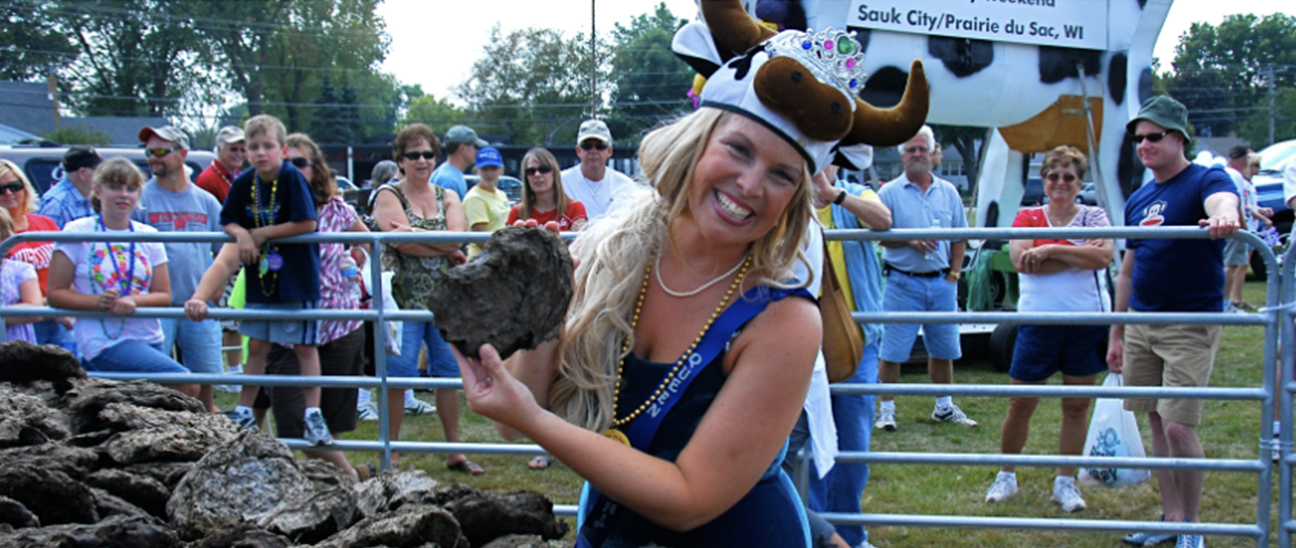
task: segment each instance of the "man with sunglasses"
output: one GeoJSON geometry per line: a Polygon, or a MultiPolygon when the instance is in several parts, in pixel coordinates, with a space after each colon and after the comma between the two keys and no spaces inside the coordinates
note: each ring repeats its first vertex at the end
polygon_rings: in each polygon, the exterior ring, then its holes
{"type": "MultiPolygon", "coordinates": [[[[475,164],[478,151],[482,148],[489,146],[488,142],[479,138],[475,131],[466,126],[458,125],[450,128],[446,135],[445,148],[446,160],[431,174],[430,183],[455,192],[461,200],[466,196],[467,189],[464,173],[475,164]]],[[[408,160],[416,160],[419,153],[413,152],[406,154],[408,160]]],[[[429,157],[425,155],[424,159],[435,161],[435,155],[429,157]]]]}
{"type": "Polygon", "coordinates": [[[58,183],[46,191],[41,197],[37,213],[53,219],[60,229],[70,221],[93,215],[94,211],[90,203],[90,196],[94,173],[103,158],[92,146],[73,146],[65,153],[62,162],[64,176],[58,183]]]}
{"type": "MultiPolygon", "coordinates": [[[[1181,103],[1163,95],[1148,99],[1127,127],[1141,163],[1152,173],[1153,181],[1136,190],[1126,203],[1124,214],[1127,226],[1207,226],[1211,239],[1129,239],[1117,283],[1115,312],[1222,312],[1224,295],[1223,239],[1236,233],[1240,225],[1238,194],[1228,174],[1218,166],[1209,168],[1189,162],[1187,154],[1192,143],[1186,132],[1187,110],[1181,103]]],[[[1221,325],[1112,325],[1107,358],[1110,372],[1122,375],[1126,386],[1207,387],[1222,335],[1221,325]]],[[[1195,428],[1201,421],[1204,401],[1197,399],[1125,399],[1125,409],[1148,414],[1154,456],[1164,458],[1202,458],[1204,454],[1195,428]]],[[[1194,470],[1157,470],[1156,475],[1160,489],[1164,522],[1197,522],[1203,484],[1203,472],[1194,470]]],[[[1136,533],[1125,537],[1126,543],[1148,545],[1170,540],[1163,535],[1136,533]]],[[[1178,534],[1177,548],[1196,548],[1204,546],[1203,536],[1178,534]]]]}
{"type": "MultiPolygon", "coordinates": [[[[181,129],[171,126],[159,127],[144,127],[138,137],[145,145],[145,154],[152,176],[143,187],[138,207],[132,214],[133,220],[150,225],[160,232],[221,232],[220,217],[221,205],[211,193],[191,183],[184,170],[189,144],[188,137],[181,129]]],[[[161,325],[164,335],[163,350],[169,354],[178,346],[183,366],[192,373],[219,374],[223,372],[221,357],[222,334],[219,322],[210,318],[195,322],[186,319],[162,318],[161,325]]],[[[213,253],[219,251],[220,244],[189,242],[167,242],[165,247],[171,284],[172,306],[182,307],[192,296],[203,275],[213,262],[213,253]]],[[[219,412],[213,401],[213,385],[202,385],[198,396],[209,412],[219,412]]]]}
{"type": "MultiPolygon", "coordinates": [[[[957,291],[965,250],[965,241],[931,240],[883,242],[884,310],[906,312],[957,312],[957,291]]],[[[878,193],[883,203],[892,213],[892,228],[915,229],[966,228],[967,224],[961,195],[953,184],[934,175],[931,153],[936,142],[932,129],[924,124],[917,135],[898,147],[906,170],[900,177],[884,185],[878,193]]],[[[958,327],[954,324],[922,324],[923,342],[928,354],[929,378],[933,384],[954,384],[953,361],[962,357],[958,327]]],[[[882,333],[879,360],[879,379],[883,384],[900,382],[901,364],[909,360],[919,329],[918,324],[889,324],[882,333]]],[[[930,416],[933,421],[973,427],[979,425],[947,396],[938,396],[930,416]]],[[[893,395],[882,395],[874,428],[893,432],[898,428],[897,413],[893,395]]]]}
{"type": "Polygon", "coordinates": [[[214,151],[217,157],[210,165],[199,174],[196,180],[197,186],[212,194],[219,202],[223,203],[233,181],[240,172],[246,157],[245,135],[242,129],[236,126],[221,127],[216,137],[214,151]]]}
{"type": "Polygon", "coordinates": [[[622,189],[635,183],[630,177],[608,166],[607,162],[613,156],[612,137],[606,124],[600,120],[593,119],[582,122],[578,131],[576,153],[581,163],[565,170],[560,174],[563,188],[569,199],[581,202],[585,207],[588,220],[592,222],[604,216],[611,208],[613,202],[622,189]]]}

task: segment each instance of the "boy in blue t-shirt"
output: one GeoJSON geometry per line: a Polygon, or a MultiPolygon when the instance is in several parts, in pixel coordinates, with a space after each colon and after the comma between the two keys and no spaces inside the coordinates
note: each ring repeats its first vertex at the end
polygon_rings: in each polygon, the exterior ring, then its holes
{"type": "MultiPolygon", "coordinates": [[[[206,303],[223,287],[236,249],[238,261],[248,266],[246,280],[247,309],[253,310],[290,311],[315,309],[320,298],[319,252],[317,244],[282,244],[270,240],[316,232],[317,218],[312,192],[303,174],[286,161],[286,129],[278,119],[269,115],[257,115],[245,123],[246,146],[252,167],[234,180],[219,217],[225,232],[237,239],[235,244],[227,244],[186,305],[186,314],[193,320],[206,316],[206,303]]],[[[320,364],[317,349],[316,319],[297,321],[266,321],[242,320],[238,331],[249,338],[248,357],[244,372],[251,375],[263,374],[271,344],[291,345],[294,349],[304,376],[320,376],[320,364]]],[[[332,439],[320,408],[320,387],[304,388],[306,402],[306,439],[317,445],[330,444],[332,439]]],[[[260,387],[244,385],[232,417],[241,427],[254,427],[256,422],[251,408],[260,387]]]]}

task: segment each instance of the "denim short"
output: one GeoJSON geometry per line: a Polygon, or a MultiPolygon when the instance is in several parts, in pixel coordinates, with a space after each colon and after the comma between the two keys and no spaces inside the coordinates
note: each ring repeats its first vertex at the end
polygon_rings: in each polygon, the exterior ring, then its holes
{"type": "MultiPolygon", "coordinates": [[[[888,312],[955,312],[957,308],[957,283],[948,282],[943,276],[924,278],[893,271],[887,276],[884,294],[884,310],[888,312]]],[[[961,355],[958,324],[922,324],[924,346],[931,358],[949,360],[959,359],[961,355]]],[[[909,360],[920,324],[891,323],[887,325],[883,333],[880,359],[891,362],[902,363],[909,360]]]]}
{"type": "Polygon", "coordinates": [[[206,319],[200,322],[194,322],[187,319],[177,319],[161,318],[160,323],[165,339],[161,348],[169,354],[175,346],[179,346],[182,364],[187,370],[194,373],[209,373],[218,374],[223,372],[221,351],[222,341],[222,334],[219,323],[212,319],[206,319]]]}
{"type": "Polygon", "coordinates": [[[461,377],[458,365],[448,343],[444,341],[439,331],[432,322],[421,322],[407,321],[403,323],[401,354],[397,355],[389,354],[387,358],[387,372],[389,377],[419,377],[418,356],[421,346],[426,344],[428,361],[427,377],[454,378],[461,377]]]}
{"type": "MultiPolygon", "coordinates": [[[[319,321],[312,319],[299,321],[273,321],[241,320],[239,327],[239,333],[250,338],[280,344],[304,344],[313,345],[317,344],[318,337],[317,328],[319,321]]],[[[316,302],[293,301],[282,303],[246,303],[246,310],[297,311],[309,311],[317,309],[316,302]]]]}

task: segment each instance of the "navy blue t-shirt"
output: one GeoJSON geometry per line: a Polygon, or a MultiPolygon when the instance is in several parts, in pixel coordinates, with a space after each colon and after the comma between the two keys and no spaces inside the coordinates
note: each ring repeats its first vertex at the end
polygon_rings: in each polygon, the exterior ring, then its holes
{"type": "MultiPolygon", "coordinates": [[[[1222,255],[1225,240],[1185,239],[1128,239],[1127,248],[1136,251],[1129,308],[1136,311],[1160,312],[1165,311],[1222,311],[1224,277],[1222,255]]],[[[1192,165],[1168,181],[1145,184],[1129,198],[1125,208],[1126,226],[1199,226],[1199,221],[1208,218],[1204,202],[1210,195],[1220,192],[1237,193],[1232,180],[1223,169],[1192,165]]]]}
{"type": "MultiPolygon", "coordinates": [[[[257,192],[261,204],[256,208],[262,216],[262,226],[317,219],[312,190],[301,172],[286,160],[280,168],[277,182],[260,180],[255,168],[246,170],[236,178],[232,184],[220,215],[221,226],[237,224],[250,231],[257,227],[254,216],[253,185],[259,184],[257,192]]],[[[275,252],[282,256],[284,266],[276,273],[267,274],[264,279],[265,287],[257,265],[249,265],[246,275],[246,300],[253,303],[276,303],[298,301],[317,302],[320,298],[319,252],[317,244],[272,244],[275,252]]]]}

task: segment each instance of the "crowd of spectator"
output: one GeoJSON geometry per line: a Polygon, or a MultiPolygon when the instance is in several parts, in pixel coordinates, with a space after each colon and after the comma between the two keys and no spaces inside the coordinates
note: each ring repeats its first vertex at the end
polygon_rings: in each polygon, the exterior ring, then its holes
{"type": "MultiPolygon", "coordinates": [[[[70,147],[63,160],[63,178],[40,197],[17,165],[0,159],[0,239],[28,231],[103,232],[226,232],[234,243],[28,242],[15,246],[0,264],[3,306],[39,306],[111,312],[111,318],[8,318],[7,339],[63,346],[77,353],[89,371],[221,373],[222,349],[248,338],[246,364],[240,352],[224,353],[228,372],[309,375],[363,375],[368,336],[362,321],[246,321],[224,324],[206,317],[210,307],[224,307],[235,290],[243,291],[247,309],[276,311],[353,310],[366,305],[355,270],[377,252],[392,279],[392,295],[403,310],[424,310],[433,287],[448,269],[482,252],[477,245],[400,243],[377,249],[339,244],[280,244],[277,239],[306,233],[468,231],[492,232],[515,224],[578,232],[626,204],[637,183],[605,164],[612,154],[612,135],[601,120],[581,123],[575,148],[582,164],[564,171],[543,147],[526,152],[517,174],[525,186],[516,205],[496,186],[505,169],[502,155],[466,126],[452,127],[443,140],[422,124],[409,124],[393,140],[393,159],[373,168],[372,219],[365,220],[342,197],[319,146],[306,134],[287,134],[281,121],[265,114],[218,131],[215,160],[192,182],[183,170],[189,139],[178,127],[144,127],[140,132],[151,177],[125,159],[104,160],[93,147],[70,147]],[[139,306],[184,306],[185,320],[132,317],[139,306]],[[475,167],[480,182],[466,191],[463,174],[475,167]]],[[[1271,211],[1256,207],[1246,182],[1255,155],[1244,149],[1231,150],[1226,174],[1186,163],[1183,106],[1154,97],[1130,125],[1141,161],[1153,171],[1156,182],[1132,196],[1124,218],[1160,224],[1209,224],[1213,238],[1229,236],[1242,219],[1265,224],[1271,211]],[[1155,207],[1156,200],[1183,202],[1184,213],[1155,207]],[[1203,186],[1191,197],[1170,182],[1203,186]]],[[[1060,370],[1066,384],[1091,385],[1100,371],[1126,372],[1135,385],[1205,386],[1220,337],[1216,329],[1182,336],[1201,347],[1190,355],[1152,359],[1160,326],[1071,328],[1022,325],[1018,335],[1010,375],[1014,384],[1040,384],[1060,370]]],[[[814,253],[831,263],[852,311],[954,311],[966,244],[955,239],[882,242],[831,241],[814,253]]],[[[906,171],[877,190],[839,179],[834,165],[815,175],[811,185],[817,219],[811,229],[963,228],[967,223],[958,190],[932,172],[940,152],[933,131],[927,126],[899,147],[906,171]]],[[[1246,248],[1211,243],[1132,241],[1115,291],[1116,310],[1212,310],[1248,307],[1235,280],[1244,271],[1246,248]],[[1164,286],[1174,266],[1203,271],[1205,280],[1170,294],[1164,286]]],[[[868,451],[873,430],[894,431],[905,425],[891,396],[827,395],[826,383],[814,385],[792,439],[817,449],[807,503],[812,512],[858,513],[870,470],[866,463],[833,464],[830,456],[840,451],[868,451]]],[[[1105,272],[1113,257],[1113,240],[1037,239],[1010,242],[1011,261],[1021,276],[1020,311],[1110,311],[1105,272]]],[[[244,386],[230,417],[242,427],[257,428],[271,408],[279,434],[325,445],[373,412],[368,390],[244,386]]],[[[1064,145],[1047,153],[1040,170],[1048,203],[1019,212],[1014,227],[1108,227],[1105,211],[1076,202],[1088,164],[1082,152],[1064,145]]],[[[387,363],[389,377],[460,377],[460,363],[433,322],[407,321],[387,363]]],[[[919,324],[863,324],[864,352],[851,384],[898,383],[901,363],[909,360],[919,324]]],[[[1130,400],[1130,409],[1150,413],[1157,456],[1200,457],[1194,428],[1201,420],[1200,402],[1130,400]]],[[[956,325],[930,324],[922,326],[932,384],[953,383],[953,361],[962,355],[956,325]]],[[[1195,521],[1202,483],[1199,472],[1159,472],[1167,519],[1195,521]]],[[[1002,428],[1002,452],[1021,452],[1038,399],[1013,397],[1002,428]]],[[[1062,399],[1061,453],[1080,454],[1089,399],[1062,399]]],[[[438,389],[435,407],[448,442],[460,441],[458,391],[438,389]]],[[[812,518],[822,545],[872,546],[862,525],[834,528],[812,518]]],[[[1060,468],[1052,499],[1069,512],[1086,508],[1072,468],[1060,468]]],[[[388,395],[391,439],[399,440],[405,411],[424,412],[410,390],[392,389],[388,395]]],[[[979,425],[947,396],[937,397],[930,419],[971,428],[979,425]]],[[[986,502],[1002,502],[1018,491],[1013,467],[1004,467],[987,493],[986,502]]],[[[200,398],[210,412],[218,412],[210,385],[177,384],[173,388],[200,398]]],[[[307,451],[358,477],[365,475],[336,451],[307,451]]],[[[474,475],[486,472],[464,454],[450,454],[447,468],[474,475]]],[[[540,456],[530,466],[544,469],[551,459],[540,456]]]]}

